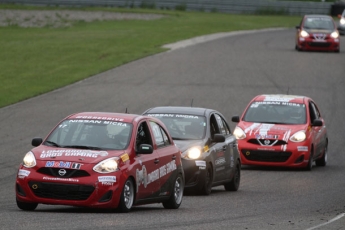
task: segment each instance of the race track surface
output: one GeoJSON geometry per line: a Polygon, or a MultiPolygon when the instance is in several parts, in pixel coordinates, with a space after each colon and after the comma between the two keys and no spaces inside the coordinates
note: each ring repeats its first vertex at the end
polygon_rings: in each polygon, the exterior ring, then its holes
{"type": "MultiPolygon", "coordinates": [[[[0,178],[0,229],[32,230],[55,229],[167,229],[171,230],[208,229],[306,229],[345,229],[345,155],[343,146],[345,134],[344,124],[345,104],[345,48],[341,48],[340,53],[309,52],[298,52],[294,50],[295,29],[282,29],[278,30],[260,31],[229,36],[182,48],[141,59],[52,92],[0,109],[0,133],[1,145],[0,178]],[[179,210],[166,210],[159,204],[136,207],[131,213],[121,214],[98,210],[61,206],[39,205],[35,212],[25,212],[18,209],[15,202],[14,184],[18,166],[26,152],[31,149],[31,138],[39,136],[44,137],[61,119],[74,112],[91,111],[125,112],[127,108],[130,113],[141,113],[150,107],[164,105],[190,106],[192,99],[194,107],[209,107],[220,111],[226,116],[233,129],[235,124],[230,122],[231,116],[241,113],[251,98],[261,93],[287,93],[311,96],[318,104],[326,122],[329,133],[329,159],[327,167],[314,167],[311,172],[296,170],[243,167],[239,192],[227,192],[221,187],[214,188],[210,196],[185,196],[179,210]]],[[[345,36],[340,41],[345,46],[345,36]]]]}

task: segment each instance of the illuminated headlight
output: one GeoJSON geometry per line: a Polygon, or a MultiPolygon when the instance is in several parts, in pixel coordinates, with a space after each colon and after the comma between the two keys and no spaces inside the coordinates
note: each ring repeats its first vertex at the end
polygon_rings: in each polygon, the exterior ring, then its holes
{"type": "Polygon", "coordinates": [[[238,127],[237,126],[233,132],[233,136],[234,135],[236,139],[242,139],[246,138],[246,134],[245,133],[241,128],[238,127]]]}
{"type": "Polygon", "coordinates": [[[339,33],[337,31],[333,31],[335,32],[332,32],[330,36],[335,39],[339,37],[339,33]]]}
{"type": "Polygon", "coordinates": [[[300,33],[300,36],[304,38],[309,36],[309,35],[306,31],[302,30],[300,33]]]}
{"type": "Polygon", "coordinates": [[[343,17],[340,21],[341,26],[342,25],[345,25],[345,19],[343,17]]]}
{"type": "Polygon", "coordinates": [[[305,140],[306,138],[306,136],[305,131],[299,131],[295,133],[295,134],[290,137],[290,140],[293,142],[301,142],[305,140]]]}
{"type": "Polygon", "coordinates": [[[34,154],[31,152],[29,152],[24,156],[23,161],[23,166],[29,168],[31,168],[35,166],[36,164],[36,160],[34,154]]]}
{"type": "Polygon", "coordinates": [[[118,157],[114,157],[102,161],[95,166],[94,166],[93,170],[99,173],[110,173],[116,171],[118,168],[118,163],[119,159],[118,157]]]}
{"type": "Polygon", "coordinates": [[[189,159],[197,159],[201,156],[202,150],[202,148],[198,146],[197,146],[190,148],[182,154],[182,157],[189,159]]]}

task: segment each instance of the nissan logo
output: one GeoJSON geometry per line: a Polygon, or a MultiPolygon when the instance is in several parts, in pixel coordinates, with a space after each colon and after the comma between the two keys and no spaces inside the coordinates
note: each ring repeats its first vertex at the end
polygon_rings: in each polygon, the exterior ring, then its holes
{"type": "Polygon", "coordinates": [[[63,176],[67,173],[65,169],[60,169],[58,172],[59,175],[62,176],[63,176]]]}
{"type": "Polygon", "coordinates": [[[266,140],[268,139],[264,140],[264,144],[267,145],[271,144],[270,143],[270,140],[266,140]]]}

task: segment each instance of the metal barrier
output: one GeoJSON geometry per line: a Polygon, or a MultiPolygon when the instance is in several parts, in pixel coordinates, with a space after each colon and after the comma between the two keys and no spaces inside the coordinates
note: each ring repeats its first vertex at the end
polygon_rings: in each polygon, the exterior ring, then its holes
{"type": "Polygon", "coordinates": [[[242,14],[280,14],[293,15],[316,14],[330,14],[332,3],[326,2],[309,2],[287,1],[259,0],[0,0],[0,3],[8,3],[32,5],[64,6],[95,6],[118,7],[154,8],[161,9],[176,9],[190,11],[221,12],[223,13],[242,14]]]}

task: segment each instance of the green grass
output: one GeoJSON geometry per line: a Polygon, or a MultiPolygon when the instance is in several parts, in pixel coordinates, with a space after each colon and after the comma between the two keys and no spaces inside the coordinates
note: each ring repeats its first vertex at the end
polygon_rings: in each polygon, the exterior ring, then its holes
{"type": "MultiPolygon", "coordinates": [[[[166,44],[193,37],[211,33],[278,27],[293,27],[299,23],[301,17],[291,16],[235,15],[216,13],[188,12],[177,11],[141,9],[93,8],[84,10],[95,10],[156,13],[164,14],[168,17],[158,20],[146,21],[134,20],[93,22],[89,23],[77,22],[72,27],[62,28],[45,27],[41,28],[23,28],[16,26],[0,27],[0,90],[1,94],[0,101],[0,108],[75,82],[115,67],[146,56],[165,51],[161,46],[166,44]]],[[[0,4],[0,9],[16,8],[37,9],[34,7],[29,7],[0,4]]]]}

